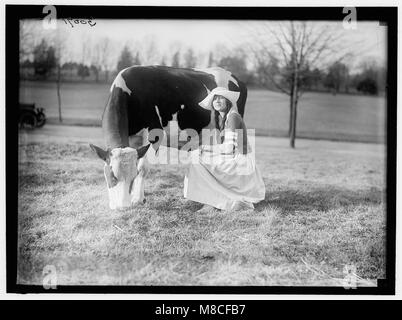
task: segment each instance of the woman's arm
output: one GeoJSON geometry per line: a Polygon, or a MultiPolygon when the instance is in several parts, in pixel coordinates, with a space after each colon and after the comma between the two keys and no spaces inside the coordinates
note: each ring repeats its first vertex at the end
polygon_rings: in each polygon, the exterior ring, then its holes
{"type": "Polygon", "coordinates": [[[224,140],[222,144],[214,145],[202,145],[202,151],[217,153],[228,155],[234,155],[238,145],[239,137],[240,139],[244,136],[243,127],[243,121],[240,115],[236,113],[231,113],[227,121],[227,125],[224,131],[224,140]]]}

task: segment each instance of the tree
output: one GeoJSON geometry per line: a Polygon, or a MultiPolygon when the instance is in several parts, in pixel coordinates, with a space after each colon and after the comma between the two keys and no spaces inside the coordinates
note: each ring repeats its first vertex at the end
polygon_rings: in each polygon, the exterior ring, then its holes
{"type": "Polygon", "coordinates": [[[250,81],[251,75],[247,68],[246,63],[246,57],[243,53],[239,53],[235,56],[226,56],[221,58],[218,65],[223,68],[227,69],[228,70],[234,74],[245,83],[249,83],[250,81]]]}
{"type": "Polygon", "coordinates": [[[55,68],[57,63],[56,59],[56,55],[54,47],[48,45],[45,39],[42,40],[39,45],[36,46],[33,51],[34,58],[33,67],[34,65],[35,74],[40,76],[47,77],[53,68],[55,68]]]}
{"type": "Polygon", "coordinates": [[[193,68],[195,67],[197,63],[196,58],[194,54],[194,51],[190,48],[189,48],[184,55],[184,67],[189,68],[193,68]]]}
{"type": "Polygon", "coordinates": [[[111,61],[110,56],[111,58],[111,51],[112,47],[111,46],[110,39],[106,37],[103,37],[98,43],[98,49],[100,53],[99,61],[100,65],[100,69],[104,70],[105,74],[105,81],[108,81],[108,77],[110,68],[111,61]]]}
{"type": "Polygon", "coordinates": [[[280,73],[279,64],[279,60],[274,56],[267,60],[261,59],[256,60],[256,67],[255,67],[257,79],[258,84],[270,90],[275,90],[276,88],[274,81],[279,82],[280,73]]]}
{"type": "Polygon", "coordinates": [[[214,55],[213,57],[213,52],[210,52],[208,58],[208,67],[210,67],[215,66],[214,55]]]}
{"type": "Polygon", "coordinates": [[[218,43],[216,44],[215,44],[212,50],[213,54],[211,58],[212,58],[214,62],[218,62],[219,61],[224,57],[231,56],[233,53],[233,51],[228,49],[223,43],[218,43]]]}
{"type": "Polygon", "coordinates": [[[378,93],[378,87],[377,83],[374,79],[367,77],[358,82],[356,89],[361,92],[373,95],[377,95],[378,93]]]}
{"type": "Polygon", "coordinates": [[[340,90],[342,85],[343,86],[347,89],[347,84],[349,73],[348,67],[344,64],[338,61],[331,65],[325,78],[324,83],[325,87],[332,89],[334,94],[338,93],[340,90]]]}
{"type": "Polygon", "coordinates": [[[380,91],[385,90],[386,80],[386,69],[380,66],[376,60],[372,59],[367,59],[362,61],[360,65],[360,72],[354,76],[353,83],[357,90],[363,93],[368,94],[376,95],[380,91]]]}
{"type": "Polygon", "coordinates": [[[139,52],[137,51],[136,55],[133,62],[133,65],[141,65],[141,62],[139,52]]]}
{"type": "Polygon", "coordinates": [[[61,70],[62,66],[65,62],[66,58],[70,55],[66,49],[66,43],[68,40],[68,36],[65,34],[61,34],[60,28],[58,28],[54,36],[52,41],[55,48],[56,56],[56,68],[57,72],[56,83],[56,87],[58,100],[59,116],[59,121],[62,122],[62,113],[61,90],[61,85],[62,77],[61,70]]]}
{"type": "Polygon", "coordinates": [[[317,89],[323,81],[324,75],[324,74],[320,69],[316,68],[315,68],[311,71],[310,76],[310,85],[308,89],[314,88],[317,89]]]}
{"type": "Polygon", "coordinates": [[[104,52],[103,51],[101,47],[102,46],[101,42],[97,42],[94,47],[93,50],[90,50],[91,54],[91,62],[90,69],[95,75],[95,81],[99,83],[99,74],[102,69],[102,60],[104,52]]]}
{"type": "Polygon", "coordinates": [[[62,28],[58,28],[55,30],[50,30],[46,35],[47,39],[49,39],[51,46],[54,50],[54,56],[55,62],[52,67],[56,69],[56,88],[58,101],[59,113],[59,121],[62,122],[62,114],[61,93],[61,87],[62,75],[61,71],[62,67],[66,62],[66,58],[71,58],[71,52],[69,52],[68,47],[65,43],[68,43],[68,39],[69,35],[62,28]]]}
{"type": "Polygon", "coordinates": [[[180,67],[180,52],[178,51],[177,50],[173,56],[172,61],[172,66],[175,67],[180,67]]]}
{"type": "Polygon", "coordinates": [[[119,71],[131,66],[134,64],[134,60],[130,51],[127,46],[124,46],[119,58],[117,65],[117,70],[119,71]]]}
{"type": "Polygon", "coordinates": [[[152,65],[157,63],[161,60],[160,59],[157,46],[156,43],[155,36],[151,36],[149,37],[145,37],[138,46],[141,52],[141,62],[145,65],[152,65]]]}
{"type": "Polygon", "coordinates": [[[19,37],[20,40],[19,45],[19,53],[20,63],[27,60],[30,60],[34,50],[35,46],[36,39],[39,35],[41,33],[38,28],[36,24],[30,23],[26,20],[20,20],[19,37]]]}
{"type": "Polygon", "coordinates": [[[78,74],[83,80],[86,76],[87,78],[90,74],[90,69],[85,65],[81,63],[80,65],[79,63],[77,74],[78,72],[78,74]]]}
{"type": "Polygon", "coordinates": [[[92,50],[91,62],[90,69],[95,75],[95,81],[98,82],[99,82],[99,74],[101,70],[101,52],[100,52],[98,44],[96,44],[94,50],[92,50]]]}
{"type": "Polygon", "coordinates": [[[68,62],[67,62],[62,65],[61,68],[62,69],[64,74],[68,74],[70,76],[68,77],[73,77],[78,69],[78,64],[75,62],[70,62],[72,61],[68,62]]]}
{"type": "Polygon", "coordinates": [[[266,24],[257,32],[254,33],[257,40],[258,45],[252,45],[251,48],[256,59],[256,63],[260,68],[260,72],[264,72],[265,76],[270,78],[270,82],[274,85],[276,89],[288,95],[290,99],[289,133],[290,139],[290,147],[295,148],[297,109],[298,103],[309,82],[311,73],[311,69],[319,67],[331,60],[340,60],[346,56],[339,42],[341,38],[341,34],[328,26],[322,26],[316,23],[300,22],[289,21],[289,23],[276,25],[266,24]],[[279,74],[275,76],[268,70],[261,70],[261,66],[269,66],[268,61],[277,61],[279,74]]]}
{"type": "Polygon", "coordinates": [[[92,43],[91,38],[87,35],[89,34],[85,34],[84,37],[85,38],[81,40],[81,63],[85,65],[90,64],[91,60],[91,59],[93,56],[92,43]]]}
{"type": "Polygon", "coordinates": [[[166,66],[167,65],[166,62],[166,57],[164,54],[160,63],[161,66],[166,66]]]}

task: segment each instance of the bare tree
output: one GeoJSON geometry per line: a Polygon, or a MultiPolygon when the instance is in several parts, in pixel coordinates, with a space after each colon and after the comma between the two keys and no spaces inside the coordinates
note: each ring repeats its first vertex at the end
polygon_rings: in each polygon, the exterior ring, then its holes
{"type": "Polygon", "coordinates": [[[29,57],[33,52],[34,45],[35,39],[34,40],[35,34],[32,29],[32,25],[29,25],[27,21],[25,20],[20,20],[20,28],[19,30],[20,38],[19,59],[21,64],[25,59],[28,59],[29,57]]]}
{"type": "Polygon", "coordinates": [[[180,52],[178,51],[173,55],[171,65],[174,67],[180,67],[180,52]]]}
{"type": "Polygon", "coordinates": [[[139,52],[137,52],[134,57],[133,64],[134,65],[141,65],[141,61],[140,57],[139,52]]]}
{"type": "Polygon", "coordinates": [[[321,68],[336,61],[340,61],[350,54],[340,42],[343,37],[343,33],[331,26],[319,24],[311,22],[297,22],[291,21],[286,23],[266,24],[257,32],[253,31],[257,45],[254,44],[250,46],[256,60],[257,67],[262,74],[272,83],[277,90],[284,93],[290,97],[290,110],[289,125],[290,147],[295,148],[297,109],[298,103],[307,86],[306,84],[313,68],[321,68]],[[273,65],[269,62],[275,62],[279,74],[272,74],[273,65]]]}
{"type": "Polygon", "coordinates": [[[61,33],[58,28],[52,39],[52,44],[55,49],[56,59],[57,62],[56,67],[56,83],[58,102],[59,118],[59,122],[62,122],[62,115],[61,92],[61,80],[62,82],[61,68],[62,64],[66,62],[66,59],[69,55],[66,44],[68,39],[66,35],[61,33]]]}
{"type": "Polygon", "coordinates": [[[111,62],[112,61],[111,56],[112,47],[110,39],[106,37],[103,37],[98,44],[99,48],[100,56],[100,64],[105,73],[105,80],[108,81],[109,74],[111,62]]]}
{"type": "Polygon", "coordinates": [[[81,57],[82,61],[80,62],[84,65],[86,65],[91,62],[90,61],[92,56],[92,53],[91,38],[86,34],[81,42],[82,45],[81,50],[81,57]]]}
{"type": "Polygon", "coordinates": [[[196,67],[198,67],[203,68],[208,67],[208,51],[196,50],[196,67]]]}
{"type": "Polygon", "coordinates": [[[216,43],[212,50],[211,57],[211,63],[215,62],[220,61],[223,57],[230,56],[233,52],[226,47],[223,43],[216,43]]]}
{"type": "Polygon", "coordinates": [[[44,38],[47,39],[43,29],[41,27],[42,25],[34,21],[28,20],[20,20],[19,33],[19,60],[20,64],[27,60],[32,60],[34,53],[34,48],[41,43],[44,38]]]}
{"type": "Polygon", "coordinates": [[[324,80],[324,86],[331,90],[334,95],[335,95],[341,91],[341,89],[342,85],[347,93],[348,89],[349,68],[343,63],[339,62],[336,62],[330,66],[328,70],[328,72],[324,80]]]}
{"type": "Polygon", "coordinates": [[[110,38],[104,37],[99,40],[94,46],[93,50],[90,50],[91,54],[91,64],[94,68],[96,78],[96,82],[100,81],[99,80],[99,74],[102,69],[105,73],[105,80],[108,81],[108,76],[110,61],[111,51],[110,38]]]}
{"type": "Polygon", "coordinates": [[[117,63],[117,70],[119,71],[131,66],[134,64],[134,59],[131,51],[127,44],[125,45],[122,50],[117,63]]]}
{"type": "Polygon", "coordinates": [[[100,44],[98,43],[96,43],[94,47],[94,50],[91,50],[91,68],[95,74],[95,81],[98,82],[99,80],[99,73],[101,70],[102,69],[101,58],[102,53],[100,48],[100,44]]]}
{"type": "Polygon", "coordinates": [[[137,52],[140,52],[140,60],[143,65],[151,65],[156,64],[160,61],[160,57],[158,52],[159,50],[157,43],[154,36],[150,36],[152,37],[147,37],[142,40],[144,41],[141,41],[140,45],[136,45],[137,52]]]}
{"type": "Polygon", "coordinates": [[[169,48],[167,50],[166,55],[168,63],[168,65],[175,67],[179,67],[181,66],[182,54],[180,54],[184,51],[183,47],[184,45],[179,41],[174,41],[169,44],[169,48]]]}
{"type": "Polygon", "coordinates": [[[211,67],[215,65],[215,62],[213,52],[211,52],[213,51],[209,52],[208,59],[208,67],[211,67]]]}
{"type": "Polygon", "coordinates": [[[184,55],[184,66],[187,68],[193,68],[195,67],[197,63],[197,59],[192,48],[188,48],[184,55]]]}

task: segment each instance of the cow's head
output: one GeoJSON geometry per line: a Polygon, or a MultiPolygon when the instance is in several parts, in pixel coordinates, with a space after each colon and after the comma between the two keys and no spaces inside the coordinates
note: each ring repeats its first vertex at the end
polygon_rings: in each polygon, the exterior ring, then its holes
{"type": "Polygon", "coordinates": [[[131,206],[131,197],[134,180],[137,175],[137,166],[138,160],[144,156],[150,145],[143,146],[137,149],[129,147],[121,148],[117,148],[110,150],[104,150],[94,145],[90,144],[91,149],[104,161],[104,172],[109,194],[109,205],[111,209],[117,209],[126,208],[131,206]]]}

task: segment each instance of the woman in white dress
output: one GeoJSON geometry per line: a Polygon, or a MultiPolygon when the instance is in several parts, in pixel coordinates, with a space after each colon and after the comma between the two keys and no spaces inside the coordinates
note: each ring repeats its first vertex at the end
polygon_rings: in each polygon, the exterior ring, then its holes
{"type": "Polygon", "coordinates": [[[206,211],[212,208],[231,211],[245,209],[255,209],[253,204],[263,200],[265,196],[265,186],[261,175],[255,161],[255,152],[251,147],[247,137],[247,130],[242,118],[238,112],[236,103],[239,96],[239,92],[230,91],[222,87],[216,87],[199,105],[207,109],[213,109],[216,115],[216,124],[221,133],[221,142],[213,145],[203,145],[197,150],[199,157],[196,162],[191,163],[186,174],[184,184],[184,198],[206,204],[200,211],[206,211]]]}

